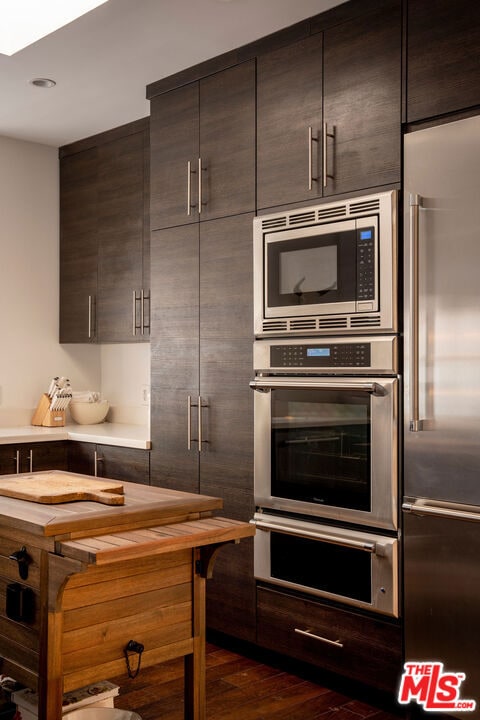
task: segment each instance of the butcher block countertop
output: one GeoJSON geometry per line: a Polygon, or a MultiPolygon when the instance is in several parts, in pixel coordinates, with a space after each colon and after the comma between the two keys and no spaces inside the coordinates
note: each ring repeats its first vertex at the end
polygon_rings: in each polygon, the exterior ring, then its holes
{"type": "Polygon", "coordinates": [[[2,671],[39,693],[39,720],[62,720],[62,695],[103,678],[135,676],[131,673],[179,657],[184,657],[184,710],[188,720],[206,720],[205,685],[205,600],[207,579],[212,575],[215,557],[224,545],[254,535],[252,524],[213,515],[222,507],[222,499],[163,488],[107,480],[55,470],[0,477],[0,599],[0,650],[2,671]],[[84,495],[98,500],[66,500],[84,495]]]}
{"type": "MultiPolygon", "coordinates": [[[[179,491],[126,482],[121,482],[124,492],[124,504],[111,506],[94,501],[78,501],[47,504],[9,497],[2,497],[0,501],[0,526],[16,528],[22,527],[23,531],[48,537],[56,536],[77,537],[119,532],[128,529],[138,529],[185,520],[207,514],[222,507],[222,499],[179,491]]],[[[2,486],[8,486],[14,479],[20,488],[25,481],[55,477],[58,471],[16,474],[0,477],[0,496],[2,486]]],[[[93,478],[62,471],[61,476],[67,476],[80,482],[85,479],[91,483],[93,478]]]]}

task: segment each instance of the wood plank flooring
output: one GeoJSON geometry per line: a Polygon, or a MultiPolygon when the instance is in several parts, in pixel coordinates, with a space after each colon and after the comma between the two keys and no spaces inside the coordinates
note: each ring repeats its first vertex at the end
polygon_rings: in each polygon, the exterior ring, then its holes
{"type": "MultiPolygon", "coordinates": [[[[207,643],[207,720],[367,720],[399,720],[400,716],[391,711],[347,693],[336,684],[335,689],[320,685],[307,679],[227,649],[207,643]]],[[[137,678],[130,680],[125,675],[112,679],[120,688],[120,695],[114,704],[119,708],[136,711],[143,720],[183,720],[183,660],[177,660],[141,670],[137,678]]]]}

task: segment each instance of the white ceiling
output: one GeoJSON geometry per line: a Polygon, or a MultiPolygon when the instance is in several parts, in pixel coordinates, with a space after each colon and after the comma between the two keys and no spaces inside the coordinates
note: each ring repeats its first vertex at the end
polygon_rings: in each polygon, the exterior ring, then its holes
{"type": "Polygon", "coordinates": [[[56,146],[60,146],[148,115],[149,104],[145,97],[146,85],[207,59],[247,43],[339,4],[346,0],[109,0],[102,6],[10,57],[0,54],[0,135],[56,146]],[[29,83],[37,77],[53,78],[58,84],[52,89],[37,88],[29,83]]]}

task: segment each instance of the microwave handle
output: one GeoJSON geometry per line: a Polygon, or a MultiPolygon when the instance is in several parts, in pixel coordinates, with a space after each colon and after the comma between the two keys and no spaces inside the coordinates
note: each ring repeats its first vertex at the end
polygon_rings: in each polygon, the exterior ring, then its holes
{"type": "Polygon", "coordinates": [[[297,528],[290,529],[286,526],[280,525],[270,522],[262,522],[261,520],[255,519],[252,523],[259,529],[267,531],[275,531],[307,538],[355,549],[371,553],[376,553],[376,547],[375,543],[352,540],[339,536],[324,534],[319,531],[313,531],[297,528]]]}
{"type": "Polygon", "coordinates": [[[385,388],[377,382],[328,383],[324,382],[307,383],[302,381],[301,379],[289,380],[285,382],[278,381],[274,379],[266,379],[262,380],[258,379],[250,382],[249,384],[252,389],[261,392],[267,393],[274,389],[290,388],[338,390],[344,390],[348,391],[357,390],[366,392],[376,396],[384,396],[386,392],[385,388]]]}

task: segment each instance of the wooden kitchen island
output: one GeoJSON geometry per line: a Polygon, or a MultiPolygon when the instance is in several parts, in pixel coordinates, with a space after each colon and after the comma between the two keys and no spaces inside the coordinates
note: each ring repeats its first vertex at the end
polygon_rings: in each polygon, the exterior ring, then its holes
{"type": "MultiPolygon", "coordinates": [[[[124,504],[111,506],[88,500],[48,504],[0,496],[0,670],[39,692],[39,720],[61,720],[63,693],[103,679],[129,673],[134,674],[140,661],[140,669],[178,657],[185,658],[185,718],[201,720],[205,719],[205,582],[211,574],[216,551],[224,545],[254,534],[253,525],[212,515],[223,503],[217,498],[124,482],[124,504]],[[139,653],[125,650],[132,640],[144,649],[139,653]]],[[[51,473],[41,472],[14,476],[18,481],[34,478],[39,484],[47,482],[51,473]]],[[[85,476],[61,473],[80,482],[85,476]]],[[[9,481],[13,476],[3,476],[0,485],[9,481]]]]}

